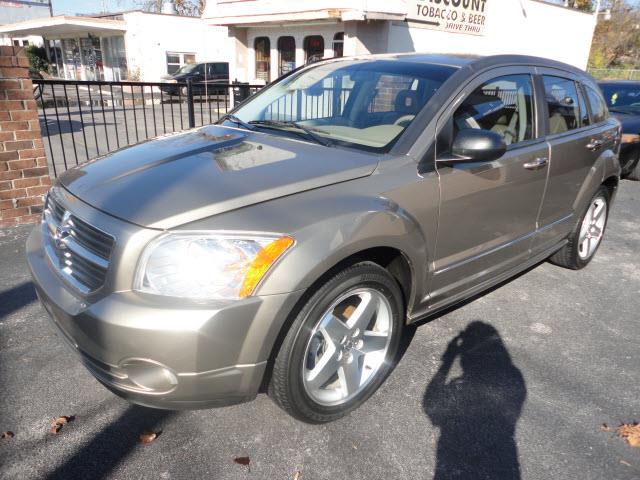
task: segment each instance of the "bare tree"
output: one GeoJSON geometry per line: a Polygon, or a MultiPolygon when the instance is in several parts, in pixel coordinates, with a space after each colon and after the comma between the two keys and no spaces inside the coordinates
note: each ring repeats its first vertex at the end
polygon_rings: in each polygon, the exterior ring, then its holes
{"type": "Polygon", "coordinates": [[[638,48],[640,48],[640,9],[637,4],[631,3],[626,0],[615,0],[610,3],[610,19],[600,18],[595,31],[590,58],[590,65],[595,68],[628,67],[637,66],[638,48]]]}
{"type": "MultiPolygon", "coordinates": [[[[173,1],[177,15],[188,16],[199,16],[201,15],[205,5],[205,0],[173,0],[173,1]]],[[[137,2],[142,10],[155,13],[161,13],[164,0],[141,0],[137,2]]]]}

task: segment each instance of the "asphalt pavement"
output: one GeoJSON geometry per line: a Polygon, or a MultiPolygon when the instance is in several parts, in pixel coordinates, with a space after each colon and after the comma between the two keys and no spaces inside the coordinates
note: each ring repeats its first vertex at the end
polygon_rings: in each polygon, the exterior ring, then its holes
{"type": "Polygon", "coordinates": [[[324,426],[305,425],[285,415],[264,395],[249,403],[226,408],[185,412],[168,412],[133,406],[114,396],[93,379],[59,337],[36,300],[24,260],[24,244],[29,228],[0,230],[0,432],[14,431],[14,438],[0,440],[0,478],[17,479],[382,479],[499,479],[628,480],[640,478],[640,448],[632,448],[614,434],[616,425],[640,420],[640,221],[640,183],[623,182],[611,216],[606,238],[594,261],[584,270],[575,273],[545,262],[495,290],[420,326],[396,370],[369,402],[342,420],[324,426]],[[76,416],[56,435],[50,434],[50,421],[59,414],[76,416]],[[162,433],[148,445],[137,443],[139,434],[146,430],[162,433]]]}

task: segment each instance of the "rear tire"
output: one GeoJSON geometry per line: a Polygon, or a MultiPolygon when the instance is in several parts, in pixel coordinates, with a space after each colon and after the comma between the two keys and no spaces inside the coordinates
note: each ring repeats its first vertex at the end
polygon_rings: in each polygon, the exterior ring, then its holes
{"type": "Polygon", "coordinates": [[[552,263],[569,269],[578,270],[586,267],[595,255],[602,242],[608,219],[610,200],[610,191],[602,184],[584,210],[580,219],[569,236],[567,244],[549,259],[552,263]]]}
{"type": "Polygon", "coordinates": [[[294,320],[275,359],[268,392],[277,405],[294,417],[308,423],[325,423],[341,418],[364,403],[381,385],[393,368],[400,345],[405,313],[402,293],[397,282],[385,269],[374,263],[363,262],[344,269],[323,283],[303,306],[294,320]]]}

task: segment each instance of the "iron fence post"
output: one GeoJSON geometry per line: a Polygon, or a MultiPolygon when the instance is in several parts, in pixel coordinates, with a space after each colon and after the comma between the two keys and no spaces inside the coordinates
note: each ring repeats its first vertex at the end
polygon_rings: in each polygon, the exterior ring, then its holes
{"type": "Polygon", "coordinates": [[[194,101],[193,92],[192,81],[189,77],[187,80],[187,100],[188,118],[188,122],[189,128],[195,128],[195,120],[194,101]]]}

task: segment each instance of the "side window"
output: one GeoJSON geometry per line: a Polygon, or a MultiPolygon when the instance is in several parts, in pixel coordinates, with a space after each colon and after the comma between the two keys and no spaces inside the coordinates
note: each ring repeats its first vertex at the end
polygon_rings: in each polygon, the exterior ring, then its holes
{"type": "Polygon", "coordinates": [[[608,111],[603,99],[601,95],[592,88],[588,86],[584,86],[587,93],[588,100],[590,105],[593,118],[593,123],[598,123],[604,121],[608,118],[608,111]]]}
{"type": "Polygon", "coordinates": [[[578,89],[579,102],[579,106],[581,118],[580,119],[580,124],[582,127],[591,125],[588,111],[584,96],[584,89],[578,89]]]}
{"type": "Polygon", "coordinates": [[[563,133],[580,127],[580,115],[579,100],[575,81],[559,77],[544,75],[543,80],[548,108],[549,120],[549,134],[554,134],[563,133]]]}
{"type": "Polygon", "coordinates": [[[481,129],[490,130],[503,136],[507,145],[534,139],[533,113],[533,85],[531,76],[526,74],[498,77],[484,84],[471,93],[454,114],[453,120],[455,132],[465,129],[481,129]]]}
{"type": "Polygon", "coordinates": [[[209,70],[211,75],[224,75],[228,74],[228,64],[224,63],[211,63],[213,64],[208,64],[209,66],[209,70]]]}
{"type": "Polygon", "coordinates": [[[204,64],[200,64],[196,66],[192,72],[195,75],[204,75],[205,71],[204,68],[204,64]]]}

